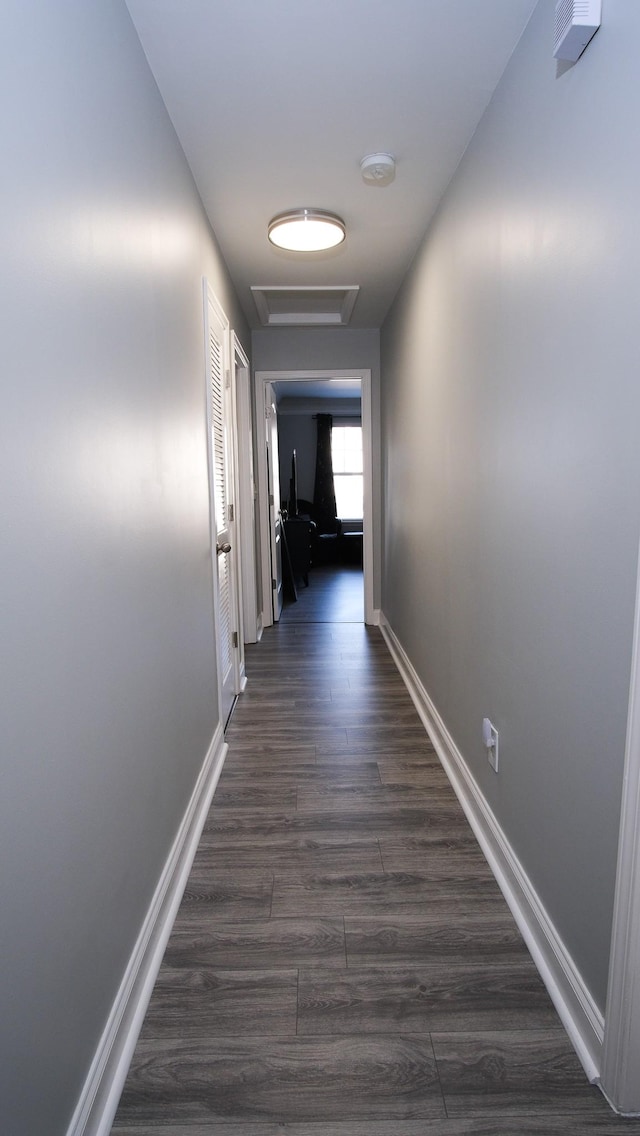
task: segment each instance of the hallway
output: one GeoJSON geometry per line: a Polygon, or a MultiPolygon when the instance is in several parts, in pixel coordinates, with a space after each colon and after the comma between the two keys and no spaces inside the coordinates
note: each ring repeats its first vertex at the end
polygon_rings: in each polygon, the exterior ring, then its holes
{"type": "Polygon", "coordinates": [[[124,1136],[469,1136],[640,1133],[640,1122],[618,1120],[585,1077],[378,631],[353,623],[284,623],[247,650],[248,687],[237,706],[226,736],[230,747],[117,1114],[113,1133],[124,1136]]]}

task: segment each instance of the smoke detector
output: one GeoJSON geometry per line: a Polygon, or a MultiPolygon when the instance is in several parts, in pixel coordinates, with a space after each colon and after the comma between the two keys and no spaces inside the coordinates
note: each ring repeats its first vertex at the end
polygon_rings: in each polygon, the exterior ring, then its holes
{"type": "Polygon", "coordinates": [[[561,60],[576,62],[600,26],[601,22],[601,0],[557,0],[555,14],[554,57],[561,60]]]}
{"type": "Polygon", "coordinates": [[[361,160],[360,165],[363,181],[367,184],[382,187],[391,183],[395,177],[395,160],[389,153],[375,153],[366,156],[361,160]]]}

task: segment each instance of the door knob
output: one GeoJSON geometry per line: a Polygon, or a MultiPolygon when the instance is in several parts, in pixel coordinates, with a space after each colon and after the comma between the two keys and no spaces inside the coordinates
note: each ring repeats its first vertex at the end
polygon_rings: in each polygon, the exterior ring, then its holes
{"type": "Polygon", "coordinates": [[[231,551],[231,545],[227,541],[222,543],[217,543],[216,549],[217,555],[225,554],[231,551]]]}

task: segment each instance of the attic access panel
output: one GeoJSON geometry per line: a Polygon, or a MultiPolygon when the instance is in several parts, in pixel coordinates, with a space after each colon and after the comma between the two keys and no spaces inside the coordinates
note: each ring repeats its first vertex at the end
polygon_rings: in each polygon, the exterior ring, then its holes
{"type": "Polygon", "coordinates": [[[358,285],[336,286],[267,286],[250,287],[262,326],[348,326],[359,291],[358,285]]]}

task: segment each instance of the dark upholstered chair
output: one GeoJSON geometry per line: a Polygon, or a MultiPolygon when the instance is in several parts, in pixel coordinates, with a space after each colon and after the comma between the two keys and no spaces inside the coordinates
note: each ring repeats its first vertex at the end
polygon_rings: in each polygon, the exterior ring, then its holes
{"type": "Polygon", "coordinates": [[[312,557],[314,562],[318,564],[335,563],[340,559],[340,544],[339,539],[342,533],[342,522],[337,518],[333,521],[332,526],[328,525],[326,519],[319,517],[312,501],[298,499],[298,515],[306,516],[314,522],[316,526],[313,542],[312,557]]]}

